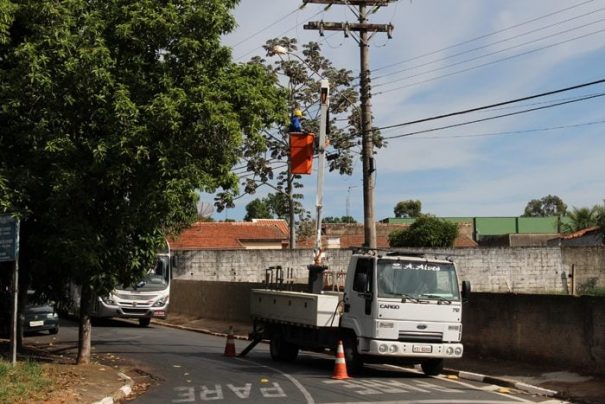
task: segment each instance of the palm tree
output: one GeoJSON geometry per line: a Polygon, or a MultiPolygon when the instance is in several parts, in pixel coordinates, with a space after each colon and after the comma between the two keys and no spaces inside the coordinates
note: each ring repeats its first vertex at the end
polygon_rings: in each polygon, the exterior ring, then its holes
{"type": "Polygon", "coordinates": [[[592,207],[594,208],[589,208],[585,207],[579,208],[574,207],[572,211],[567,213],[567,221],[561,225],[561,228],[564,233],[570,233],[584,229],[590,227],[597,225],[597,218],[602,216],[601,208],[597,206],[592,207]]]}

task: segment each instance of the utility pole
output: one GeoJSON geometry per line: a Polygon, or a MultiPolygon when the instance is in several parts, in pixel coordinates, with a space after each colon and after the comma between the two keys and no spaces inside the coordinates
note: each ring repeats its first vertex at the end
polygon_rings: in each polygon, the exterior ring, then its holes
{"type": "Polygon", "coordinates": [[[303,0],[304,4],[309,3],[332,5],[359,6],[357,15],[359,23],[315,22],[310,22],[304,25],[304,29],[310,29],[319,30],[322,37],[324,31],[343,31],[346,38],[353,32],[360,33],[357,39],[360,49],[360,86],[362,145],[362,156],[364,211],[364,234],[365,238],[364,247],[376,249],[376,225],[374,205],[375,173],[374,148],[372,125],[369,55],[369,41],[376,32],[386,32],[390,39],[393,26],[389,24],[368,24],[368,15],[396,0],[303,0]]]}

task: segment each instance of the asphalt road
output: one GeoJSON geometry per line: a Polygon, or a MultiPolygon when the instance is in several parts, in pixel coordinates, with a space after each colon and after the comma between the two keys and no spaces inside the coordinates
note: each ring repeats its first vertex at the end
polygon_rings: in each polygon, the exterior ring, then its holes
{"type": "MultiPolygon", "coordinates": [[[[224,338],[199,333],[152,325],[148,328],[140,328],[136,323],[117,321],[101,321],[93,329],[93,346],[97,354],[110,353],[137,363],[146,371],[159,378],[159,383],[132,402],[139,403],[197,403],[209,401],[218,401],[224,403],[356,403],[360,402],[437,404],[444,403],[506,403],[543,402],[554,403],[559,401],[543,397],[536,397],[515,391],[505,394],[498,392],[498,387],[470,381],[453,380],[445,377],[426,377],[416,369],[387,366],[369,366],[362,375],[346,380],[335,380],[331,378],[335,359],[327,355],[302,352],[297,361],[290,363],[273,362],[270,358],[267,344],[260,344],[244,358],[227,357],[223,355],[226,342],[224,338]]],[[[77,328],[75,323],[64,322],[58,336],[61,340],[77,338],[77,328]]],[[[236,351],[241,352],[247,345],[247,341],[236,341],[236,351]]]]}

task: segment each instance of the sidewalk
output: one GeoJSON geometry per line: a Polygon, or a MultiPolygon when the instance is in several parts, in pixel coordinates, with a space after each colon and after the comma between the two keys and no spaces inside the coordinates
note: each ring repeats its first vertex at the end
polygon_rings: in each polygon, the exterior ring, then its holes
{"type": "MultiPolygon", "coordinates": [[[[605,404],[605,376],[589,375],[583,375],[559,368],[532,363],[521,363],[512,361],[488,358],[478,358],[467,355],[463,358],[446,361],[446,369],[444,373],[450,376],[479,381],[500,386],[506,388],[521,390],[532,394],[562,399],[573,403],[590,404],[605,404]]],[[[225,336],[231,326],[236,338],[245,340],[252,329],[251,323],[193,318],[175,314],[171,314],[167,320],[153,320],[155,323],[214,335],[225,336]]]]}

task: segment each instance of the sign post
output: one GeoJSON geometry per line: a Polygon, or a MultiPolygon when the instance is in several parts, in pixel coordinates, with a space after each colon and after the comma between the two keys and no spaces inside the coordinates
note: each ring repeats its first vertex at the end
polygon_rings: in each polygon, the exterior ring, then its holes
{"type": "Polygon", "coordinates": [[[19,238],[20,222],[9,215],[0,215],[0,262],[7,261],[14,261],[14,268],[12,284],[12,300],[11,337],[11,349],[12,365],[16,366],[17,342],[18,300],[18,267],[19,245],[19,238]]]}

